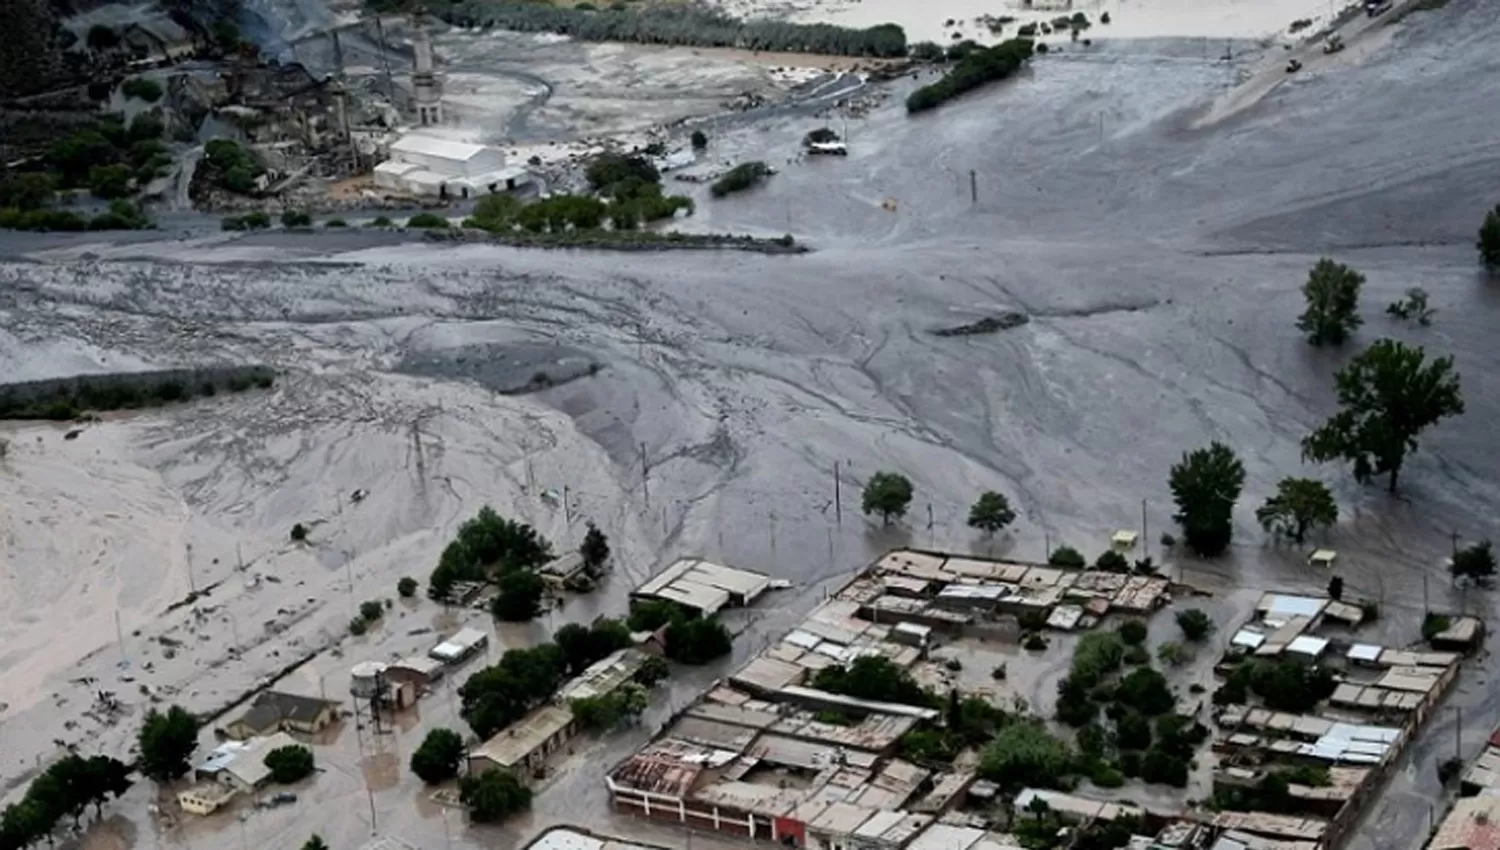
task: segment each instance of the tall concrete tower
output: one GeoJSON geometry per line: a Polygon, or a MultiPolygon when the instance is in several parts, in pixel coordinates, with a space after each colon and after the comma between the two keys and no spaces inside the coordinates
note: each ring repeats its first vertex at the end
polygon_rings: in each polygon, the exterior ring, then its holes
{"type": "Polygon", "coordinates": [[[433,52],[428,32],[418,23],[413,35],[414,67],[412,78],[418,123],[422,126],[434,126],[442,123],[441,94],[441,84],[433,68],[433,52]]]}

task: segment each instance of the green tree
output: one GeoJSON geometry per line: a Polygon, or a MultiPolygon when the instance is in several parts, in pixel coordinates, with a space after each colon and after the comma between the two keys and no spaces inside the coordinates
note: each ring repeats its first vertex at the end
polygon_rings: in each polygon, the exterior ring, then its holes
{"type": "Polygon", "coordinates": [[[1500,203],[1495,208],[1487,212],[1479,231],[1479,236],[1477,245],[1480,255],[1481,262],[1486,271],[1492,275],[1500,272],[1500,203]]]}
{"type": "Polygon", "coordinates": [[[1148,636],[1148,628],[1144,622],[1132,619],[1124,622],[1116,629],[1122,640],[1128,646],[1133,646],[1143,644],[1148,636]]]}
{"type": "Polygon", "coordinates": [[[507,650],[499,662],[476,672],[458,689],[461,702],[460,714],[478,737],[487,738],[520,719],[531,710],[552,696],[567,674],[567,662],[563,652],[556,644],[549,643],[530,648],[507,650]]]}
{"type": "Polygon", "coordinates": [[[731,638],[727,630],[717,619],[710,617],[678,620],[669,625],[666,634],[666,650],[669,657],[680,663],[691,665],[702,665],[729,654],[732,648],[731,638]]]}
{"type": "Polygon", "coordinates": [[[314,834],[301,846],[301,850],[330,850],[325,841],[318,834],[314,834]]]}
{"type": "Polygon", "coordinates": [[[866,655],[857,658],[848,665],[833,665],[819,670],[813,679],[813,688],[865,700],[895,703],[931,708],[937,700],[936,696],[924,688],[903,668],[884,656],[866,655]]]}
{"type": "Polygon", "coordinates": [[[1364,483],[1376,475],[1389,474],[1389,492],[1396,492],[1400,471],[1408,454],[1418,450],[1417,438],[1428,426],[1465,411],[1458,377],[1451,357],[1440,357],[1427,364],[1424,349],[1387,339],[1378,341],[1335,374],[1340,411],[1302,441],[1303,457],[1320,463],[1340,459],[1352,462],[1356,479],[1364,483]]]}
{"type": "Polygon", "coordinates": [[[280,216],[281,223],[285,228],[289,228],[307,227],[311,225],[311,217],[307,212],[290,208],[284,210],[280,216]]]}
{"type": "Polygon", "coordinates": [[[413,578],[409,577],[402,577],[397,584],[397,591],[399,596],[403,598],[410,598],[414,596],[419,586],[417,581],[413,578]]]}
{"type": "Polygon", "coordinates": [[[602,574],[604,566],[610,557],[610,549],[606,535],[590,521],[579,549],[579,553],[583,560],[585,572],[592,578],[597,578],[602,574]]]}
{"type": "Polygon", "coordinates": [[[195,716],[179,706],[173,705],[164,713],[153,708],[147,714],[137,740],[140,756],[136,765],[142,774],[158,782],[165,782],[185,774],[190,766],[190,759],[197,743],[198,725],[195,716]]]}
{"type": "Polygon", "coordinates": [[[641,665],[633,677],[644,686],[649,688],[666,679],[670,674],[670,667],[664,659],[655,655],[647,655],[643,660],[641,665]]]}
{"type": "Polygon", "coordinates": [[[1177,508],[1174,519],[1182,526],[1186,543],[1200,555],[1210,557],[1223,553],[1233,538],[1233,509],[1243,487],[1245,474],[1243,465],[1228,446],[1215,441],[1209,447],[1184,454],[1182,460],[1171,468],[1169,482],[1177,508]]]}
{"type": "Polygon", "coordinates": [[[532,569],[517,569],[504,574],[499,581],[499,591],[492,601],[491,614],[501,621],[522,622],[533,619],[542,612],[542,600],[545,593],[545,581],[532,569]]]}
{"type": "Polygon", "coordinates": [[[1115,692],[1115,701],[1147,716],[1155,716],[1171,711],[1176,703],[1164,676],[1158,671],[1149,667],[1138,667],[1123,678],[1115,692]]]}
{"type": "Polygon", "coordinates": [[[1266,531],[1287,535],[1299,543],[1304,541],[1307,531],[1314,526],[1329,527],[1337,521],[1338,511],[1333,494],[1323,483],[1312,479],[1286,477],[1279,482],[1276,494],[1268,498],[1256,511],[1257,520],[1266,531]]]}
{"type": "Polygon", "coordinates": [[[88,180],[90,192],[96,197],[103,199],[116,199],[126,197],[131,193],[132,172],[128,166],[121,164],[93,166],[89,171],[88,180]]]}
{"type": "Polygon", "coordinates": [[[862,494],[862,508],[864,515],[880,514],[884,525],[889,525],[892,519],[904,516],[911,502],[913,491],[911,481],[902,474],[891,472],[877,472],[868,481],[862,494]]]}
{"type": "Polygon", "coordinates": [[[7,207],[25,211],[40,209],[48,205],[54,199],[56,184],[51,175],[42,172],[0,173],[0,207],[7,207]]]}
{"type": "Polygon", "coordinates": [[[646,600],[632,605],[627,621],[629,628],[635,631],[648,631],[653,632],[676,620],[686,618],[686,613],[680,605],[667,600],[646,600]]]}
{"type": "Polygon", "coordinates": [[[383,618],[385,610],[384,605],[378,600],[368,600],[360,604],[359,613],[360,618],[368,622],[372,623],[383,618]]]}
{"type": "Polygon", "coordinates": [[[1216,627],[1211,618],[1203,610],[1194,608],[1179,612],[1176,617],[1176,622],[1186,638],[1193,642],[1200,642],[1214,632],[1216,627]]]}
{"type": "Polygon", "coordinates": [[[1084,556],[1075,549],[1064,544],[1059,546],[1048,555],[1048,565],[1070,568],[1081,569],[1087,566],[1087,562],[1084,556]]]}
{"type": "Polygon", "coordinates": [[[1358,314],[1358,298],[1365,279],[1363,275],[1349,267],[1324,257],[1314,265],[1302,289],[1307,308],[1297,321],[1297,327],[1307,334],[1309,342],[1316,346],[1342,344],[1363,321],[1358,314]]]}
{"type": "Polygon", "coordinates": [[[310,748],[300,745],[289,745],[272,749],[264,758],[264,764],[269,769],[271,780],[279,784],[292,784],[312,774],[315,767],[314,755],[310,748]]]}
{"type": "Polygon", "coordinates": [[[578,675],[591,665],[618,650],[628,647],[632,644],[629,628],[619,621],[608,618],[602,618],[590,626],[567,624],[558,629],[553,636],[553,641],[562,652],[566,660],[568,674],[578,675]]]}
{"type": "Polygon", "coordinates": [[[1451,559],[1450,570],[1454,577],[1468,578],[1482,584],[1487,583],[1497,570],[1497,560],[1490,540],[1483,540],[1467,547],[1457,550],[1451,559]]]}
{"type": "Polygon", "coordinates": [[[514,813],[530,807],[533,792],[512,773],[506,770],[491,770],[476,776],[466,776],[460,783],[460,800],[467,807],[472,820],[481,823],[499,822],[514,813]]]}
{"type": "Polygon", "coordinates": [[[1009,789],[1025,787],[1055,788],[1060,786],[1073,771],[1074,754],[1066,742],[1050,734],[1039,720],[1027,719],[1012,723],[1003,728],[982,754],[978,771],[980,776],[1009,789]]]}
{"type": "Polygon", "coordinates": [[[437,728],[429,731],[417,749],[413,751],[409,764],[411,771],[428,784],[434,784],[456,777],[464,761],[466,750],[463,739],[457,732],[444,728],[437,728]]]}
{"type": "Polygon", "coordinates": [[[693,150],[701,150],[707,147],[708,139],[702,130],[694,130],[691,135],[690,139],[693,150]]]}
{"type": "Polygon", "coordinates": [[[987,536],[992,535],[1010,525],[1016,519],[1016,514],[1003,494],[991,490],[981,494],[971,508],[968,519],[968,526],[983,531],[987,536]]]}

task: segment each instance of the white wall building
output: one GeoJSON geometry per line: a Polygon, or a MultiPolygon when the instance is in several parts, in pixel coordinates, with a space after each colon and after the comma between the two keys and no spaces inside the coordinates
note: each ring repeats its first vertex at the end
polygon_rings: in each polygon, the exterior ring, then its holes
{"type": "Polygon", "coordinates": [[[374,168],[374,182],[378,187],[407,195],[460,199],[513,190],[525,183],[528,175],[524,167],[506,166],[504,152],[494,147],[449,140],[419,133],[408,133],[392,144],[389,149],[390,159],[374,168]]]}

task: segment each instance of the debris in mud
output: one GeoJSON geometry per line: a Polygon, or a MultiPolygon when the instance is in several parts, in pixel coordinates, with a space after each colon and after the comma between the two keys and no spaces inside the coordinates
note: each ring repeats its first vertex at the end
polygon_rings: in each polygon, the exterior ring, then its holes
{"type": "Polygon", "coordinates": [[[989,316],[977,321],[953,327],[937,329],[932,332],[935,336],[946,337],[978,335],[992,333],[1017,327],[1029,323],[1029,315],[1012,311],[1007,311],[995,316],[989,316]]]}

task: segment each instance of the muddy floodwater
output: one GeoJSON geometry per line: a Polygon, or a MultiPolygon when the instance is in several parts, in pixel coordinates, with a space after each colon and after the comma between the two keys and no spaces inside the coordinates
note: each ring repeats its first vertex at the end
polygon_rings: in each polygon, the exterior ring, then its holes
{"type": "MultiPolygon", "coordinates": [[[[1115,529],[1145,526],[1151,554],[1239,611],[1255,589],[1323,587],[1301,548],[1269,544],[1252,511],[1284,475],[1318,476],[1337,492],[1341,523],[1315,542],[1336,549],[1347,596],[1373,598],[1414,639],[1422,605],[1490,614],[1491,594],[1451,588],[1441,562],[1453,543],[1494,536],[1500,493],[1496,327],[1500,290],[1478,271],[1473,238],[1484,210],[1500,200],[1500,21],[1482,0],[1454,0],[1383,31],[1383,47],[1267,87],[1259,102],[1201,121],[1238,72],[1193,41],[1130,41],[1052,53],[1015,80],[912,119],[899,106],[911,81],[897,82],[892,102],[847,124],[849,157],[798,160],[798,142],[817,120],[795,112],[715,130],[714,160],[766,159],[781,171],[760,188],[721,201],[686,183],[698,206],[686,229],[800,237],[810,254],[552,252],[431,243],[395,233],[219,235],[201,223],[144,237],[0,235],[0,371],[23,378],[218,362],[268,363],[283,373],[274,388],[146,413],[109,415],[67,440],[64,426],[4,424],[0,559],[0,781],[11,797],[61,743],[122,754],[152,700],[215,712],[272,673],[313,655],[282,687],[347,699],[349,665],[418,652],[463,623],[493,630],[493,653],[538,641],[559,625],[622,610],[628,588],[677,555],[698,554],[791,580],[795,587],[736,617],[736,655],[724,665],[682,672],[634,731],[578,743],[544,784],[532,813],[498,828],[473,827],[431,800],[403,765],[426,727],[457,723],[451,691],[424,699],[418,718],[378,734],[346,717],[298,805],[171,826],[147,814],[154,787],[141,782],[88,839],[107,847],[291,847],[315,831],[342,850],[378,829],[421,846],[507,847],[553,822],[677,842],[676,833],[610,816],[601,777],[699,689],[794,623],[832,584],[889,547],[909,544],[1037,557],[1061,541],[1095,556],[1115,529]],[[345,637],[359,601],[393,597],[397,577],[425,578],[458,523],[485,504],[534,524],[561,549],[575,547],[590,520],[609,533],[618,568],[603,587],[530,624],[495,628],[484,613],[400,600],[368,636],[345,637]],[[1332,373],[1354,350],[1387,336],[1456,358],[1468,412],[1425,433],[1396,496],[1355,483],[1345,467],[1304,465],[1298,441],[1333,410],[1332,373]],[[1166,470],[1183,452],[1213,439],[1233,445],[1248,469],[1233,549],[1212,564],[1162,555],[1155,540],[1172,526],[1166,470]],[[1294,328],[1307,268],[1327,255],[1364,272],[1363,326],[1344,350],[1310,348],[1294,328]],[[860,483],[880,469],[907,473],[917,493],[906,521],[887,529],[858,515],[860,483]],[[1021,516],[1013,532],[985,542],[964,526],[969,503],[991,488],[1008,494],[1021,516]],[[1382,310],[1411,286],[1425,287],[1437,312],[1429,328],[1390,320],[1382,310]],[[117,693],[119,716],[90,706],[100,688],[117,693]],[[310,529],[305,544],[287,537],[296,522],[310,529]]],[[[1472,664],[1353,839],[1354,850],[1419,844],[1438,785],[1435,766],[1458,746],[1472,754],[1500,717],[1488,655],[1472,664]]]]}

